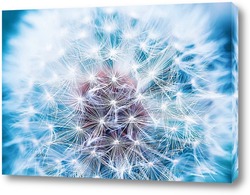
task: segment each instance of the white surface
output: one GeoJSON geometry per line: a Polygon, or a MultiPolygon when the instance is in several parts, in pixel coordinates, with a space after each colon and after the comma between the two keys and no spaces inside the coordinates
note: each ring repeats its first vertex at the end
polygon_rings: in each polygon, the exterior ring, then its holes
{"type": "MultiPolygon", "coordinates": [[[[247,117],[250,113],[246,111],[250,111],[250,93],[247,89],[250,82],[250,68],[250,62],[247,54],[250,50],[249,46],[250,44],[248,35],[250,34],[249,30],[250,12],[249,13],[250,6],[248,5],[250,2],[245,0],[234,0],[233,2],[239,7],[240,29],[240,49],[239,53],[240,65],[240,166],[240,175],[238,180],[233,184],[209,184],[187,183],[148,182],[136,181],[130,181],[81,179],[50,178],[16,177],[0,176],[0,194],[16,194],[20,195],[39,194],[58,194],[62,195],[67,194],[89,194],[93,195],[98,194],[113,194],[126,195],[138,194],[142,195],[151,194],[155,195],[162,194],[193,194],[191,195],[200,194],[204,195],[207,194],[213,195],[220,194],[247,194],[247,190],[249,189],[250,177],[250,170],[249,166],[250,162],[250,158],[248,149],[250,148],[250,141],[246,139],[250,138],[250,126],[247,122],[247,117]]],[[[122,2],[113,0],[85,0],[81,1],[77,0],[39,0],[0,0],[0,9],[24,9],[47,8],[77,7],[96,6],[125,5],[161,4],[180,3],[200,3],[207,2],[209,1],[195,0],[181,0],[147,0],[127,0],[122,2]]],[[[224,1],[210,1],[208,2],[222,2],[224,1]]]]}

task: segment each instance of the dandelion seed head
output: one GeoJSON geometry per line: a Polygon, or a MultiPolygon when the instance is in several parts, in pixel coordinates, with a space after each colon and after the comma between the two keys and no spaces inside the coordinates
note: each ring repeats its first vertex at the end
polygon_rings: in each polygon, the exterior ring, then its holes
{"type": "Polygon", "coordinates": [[[223,158],[229,153],[228,148],[233,149],[234,156],[237,152],[236,142],[233,147],[224,141],[232,138],[224,136],[229,132],[237,136],[236,123],[225,119],[221,114],[230,118],[233,109],[237,110],[237,104],[231,102],[238,99],[237,86],[230,88],[228,78],[237,77],[237,67],[233,72],[225,65],[232,62],[226,56],[233,56],[226,49],[225,43],[213,38],[215,33],[212,24],[217,21],[203,11],[202,6],[186,6],[149,6],[138,8],[93,8],[71,11],[63,10],[27,12],[20,22],[21,32],[10,39],[11,55],[5,54],[3,68],[3,125],[7,128],[8,141],[4,141],[3,147],[12,155],[13,151],[12,145],[17,146],[16,157],[10,162],[7,157],[5,167],[12,166],[8,173],[35,175],[74,177],[111,178],[142,180],[161,180],[190,181],[190,174],[195,181],[211,181],[215,178],[221,178],[229,172],[227,159],[223,158]],[[219,162],[223,162],[223,171],[218,167],[219,162]],[[31,23],[32,29],[26,25],[31,23]]]}
{"type": "Polygon", "coordinates": [[[129,116],[129,121],[131,122],[133,122],[137,119],[133,116],[129,116]]]}
{"type": "Polygon", "coordinates": [[[74,164],[78,163],[77,162],[77,160],[76,159],[72,159],[71,163],[74,164]]]}
{"type": "Polygon", "coordinates": [[[77,132],[78,131],[79,133],[79,131],[83,131],[82,130],[80,126],[76,126],[75,128],[77,132]]]}
{"type": "Polygon", "coordinates": [[[55,130],[54,129],[54,125],[50,124],[48,124],[48,129],[51,131],[55,130]]]}
{"type": "Polygon", "coordinates": [[[148,73],[148,74],[151,79],[155,79],[156,75],[156,71],[154,70],[150,70],[148,73]]]}
{"type": "Polygon", "coordinates": [[[91,74],[89,76],[89,81],[92,82],[96,81],[96,79],[95,75],[91,74]]]}
{"type": "Polygon", "coordinates": [[[54,99],[52,95],[49,93],[47,91],[45,97],[47,101],[53,101],[54,99]]]}
{"type": "Polygon", "coordinates": [[[136,145],[140,145],[140,142],[137,140],[135,140],[134,143],[136,145]]]}
{"type": "Polygon", "coordinates": [[[151,167],[155,166],[154,165],[154,162],[148,162],[148,166],[151,167]]]}
{"type": "Polygon", "coordinates": [[[111,100],[110,103],[111,105],[115,106],[117,103],[117,101],[115,100],[111,100]]]}
{"type": "Polygon", "coordinates": [[[178,91],[176,94],[177,97],[181,97],[183,95],[182,92],[178,91]]]}
{"type": "Polygon", "coordinates": [[[135,72],[139,67],[137,64],[133,64],[132,67],[132,68],[135,72]]]}
{"type": "Polygon", "coordinates": [[[84,97],[80,96],[79,96],[77,97],[76,98],[76,99],[78,103],[79,104],[83,103],[86,99],[84,97]]]}
{"type": "Polygon", "coordinates": [[[114,74],[111,78],[112,82],[115,82],[113,83],[117,82],[118,79],[114,74]]]}
{"type": "Polygon", "coordinates": [[[173,161],[173,165],[176,166],[179,162],[179,160],[178,159],[174,159],[173,161]]]}
{"type": "Polygon", "coordinates": [[[145,98],[140,92],[137,96],[138,101],[139,100],[143,100],[145,98]]]}
{"type": "Polygon", "coordinates": [[[91,153],[92,156],[96,156],[97,154],[95,150],[92,150],[91,153]]]}
{"type": "Polygon", "coordinates": [[[115,140],[113,143],[114,145],[118,145],[120,143],[119,140],[115,140]]]}
{"type": "Polygon", "coordinates": [[[179,129],[176,127],[171,127],[170,131],[171,129],[171,132],[175,132],[179,129]]]}
{"type": "Polygon", "coordinates": [[[181,62],[179,58],[176,58],[174,61],[176,65],[180,65],[180,61],[181,62]]]}
{"type": "Polygon", "coordinates": [[[101,125],[104,125],[105,123],[105,121],[102,117],[99,121],[100,126],[101,125]]]}

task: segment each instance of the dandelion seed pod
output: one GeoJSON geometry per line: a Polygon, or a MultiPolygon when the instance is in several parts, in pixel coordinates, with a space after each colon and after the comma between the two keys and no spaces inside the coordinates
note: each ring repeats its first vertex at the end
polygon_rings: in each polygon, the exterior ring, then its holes
{"type": "Polygon", "coordinates": [[[223,11],[218,11],[220,5],[206,4],[150,6],[98,8],[39,10],[16,12],[15,33],[11,33],[6,22],[11,14],[6,10],[3,15],[4,36],[3,55],[3,174],[115,179],[217,182],[231,182],[237,175],[237,136],[237,25],[235,8],[230,4],[222,2],[223,11]],[[228,12],[235,17],[227,18],[228,12]]]}

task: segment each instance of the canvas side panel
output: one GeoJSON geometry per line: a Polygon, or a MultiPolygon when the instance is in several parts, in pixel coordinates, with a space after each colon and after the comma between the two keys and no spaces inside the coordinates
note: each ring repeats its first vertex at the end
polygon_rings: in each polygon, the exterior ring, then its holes
{"type": "Polygon", "coordinates": [[[233,139],[232,156],[232,183],[238,176],[238,8],[234,5],[232,3],[232,22],[231,26],[232,52],[231,56],[232,58],[232,79],[235,87],[234,88],[235,90],[233,94],[232,101],[232,117],[233,115],[232,122],[232,135],[233,139]]]}

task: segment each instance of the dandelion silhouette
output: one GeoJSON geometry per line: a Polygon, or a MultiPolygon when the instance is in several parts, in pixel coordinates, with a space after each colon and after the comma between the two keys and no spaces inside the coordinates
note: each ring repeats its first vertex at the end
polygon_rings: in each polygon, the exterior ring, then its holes
{"type": "MultiPolygon", "coordinates": [[[[231,122],[238,117],[232,113],[232,108],[237,110],[237,84],[232,82],[231,77],[237,79],[237,58],[232,65],[236,68],[227,67],[231,62],[230,51],[224,48],[232,41],[230,37],[220,38],[215,32],[214,22],[216,18],[209,14],[202,5],[154,6],[112,8],[96,8],[29,11],[24,13],[19,24],[19,34],[9,40],[9,46],[14,57],[4,53],[3,77],[3,130],[4,134],[3,157],[3,170],[5,174],[120,179],[145,180],[200,181],[231,181],[230,148],[237,147],[237,143],[232,143],[231,130],[236,133],[237,127],[231,122]]],[[[237,44],[236,38],[233,43],[237,44]]]]}

